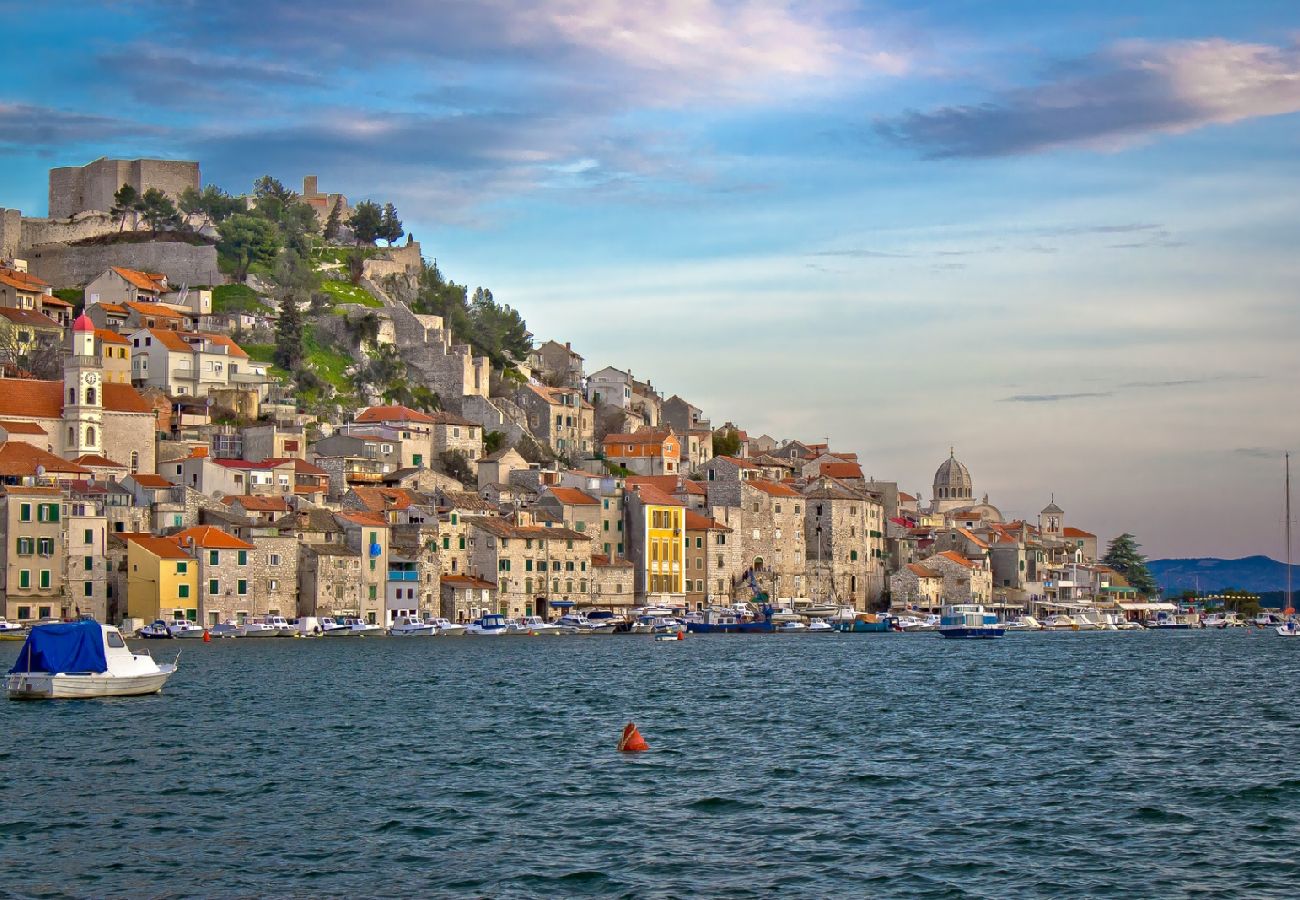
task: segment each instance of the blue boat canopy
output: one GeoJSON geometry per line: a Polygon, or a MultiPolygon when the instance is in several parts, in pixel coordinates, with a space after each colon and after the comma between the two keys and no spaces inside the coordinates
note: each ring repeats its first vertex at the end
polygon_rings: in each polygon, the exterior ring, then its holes
{"type": "Polygon", "coordinates": [[[100,624],[92,620],[83,620],[73,623],[42,625],[33,627],[10,673],[98,673],[107,671],[103,632],[100,624]]]}
{"type": "Polygon", "coordinates": [[[557,601],[549,601],[549,606],[564,608],[571,607],[575,605],[573,602],[556,600],[557,601]]]}

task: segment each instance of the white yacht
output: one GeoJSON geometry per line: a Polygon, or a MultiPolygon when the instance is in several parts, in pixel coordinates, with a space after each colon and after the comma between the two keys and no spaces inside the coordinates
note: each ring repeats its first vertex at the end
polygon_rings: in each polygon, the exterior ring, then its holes
{"type": "Polygon", "coordinates": [[[182,619],[178,619],[168,624],[168,631],[171,637],[178,639],[202,639],[205,629],[195,623],[182,619]]]}
{"type": "Polygon", "coordinates": [[[466,632],[466,626],[451,622],[445,618],[437,617],[430,620],[431,623],[435,625],[435,636],[448,637],[463,636],[466,632]]]}
{"type": "Polygon", "coordinates": [[[322,636],[329,637],[337,637],[352,636],[352,630],[343,622],[327,616],[319,618],[319,625],[322,636]]]}
{"type": "Polygon", "coordinates": [[[18,623],[9,623],[5,617],[0,616],[0,639],[19,640],[26,632],[26,628],[18,623]]]}
{"type": "Polygon", "coordinates": [[[33,627],[6,679],[7,695],[12,699],[45,699],[132,696],[157,693],[176,670],[176,664],[158,665],[147,652],[132,653],[117,628],[86,619],[77,622],[33,627]]]}
{"type": "Polygon", "coordinates": [[[436,631],[436,625],[431,622],[424,622],[414,616],[401,616],[389,630],[389,635],[402,637],[425,636],[433,636],[436,631]]]}
{"type": "Polygon", "coordinates": [[[940,617],[932,614],[920,616],[912,615],[900,617],[898,621],[900,630],[908,633],[919,632],[938,631],[940,617]]]}
{"type": "Polygon", "coordinates": [[[792,634],[807,633],[809,630],[809,626],[798,620],[786,620],[775,627],[776,632],[786,634],[792,634]]]}
{"type": "Polygon", "coordinates": [[[580,613],[564,615],[558,620],[558,624],[570,628],[576,628],[578,634],[604,634],[613,633],[617,626],[618,622],[609,620],[597,621],[592,620],[580,613]]]}
{"type": "Polygon", "coordinates": [[[498,636],[506,634],[508,625],[506,618],[498,614],[489,614],[480,618],[467,627],[466,634],[470,636],[498,636]]]}
{"type": "Polygon", "coordinates": [[[236,638],[244,636],[244,626],[238,624],[234,622],[227,621],[213,626],[209,631],[213,638],[236,638]]]}

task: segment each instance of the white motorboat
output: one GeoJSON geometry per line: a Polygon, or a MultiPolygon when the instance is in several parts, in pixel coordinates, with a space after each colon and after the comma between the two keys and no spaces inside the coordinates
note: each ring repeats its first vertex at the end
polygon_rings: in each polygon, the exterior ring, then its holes
{"type": "Polygon", "coordinates": [[[506,634],[508,623],[504,616],[497,614],[491,614],[481,617],[466,628],[466,634],[470,636],[498,636],[506,634]]]}
{"type": "Polygon", "coordinates": [[[1078,624],[1071,616],[1063,614],[1056,614],[1049,617],[1043,621],[1043,627],[1047,630],[1068,630],[1075,631],[1079,630],[1078,624]]]}
{"type": "Polygon", "coordinates": [[[173,636],[166,622],[159,619],[137,630],[136,636],[143,639],[172,639],[173,636]]]}
{"type": "Polygon", "coordinates": [[[33,627],[6,679],[7,692],[10,699],[46,699],[133,696],[157,693],[176,670],[176,664],[158,665],[147,652],[132,653],[117,628],[86,619],[77,622],[33,627]]]}
{"type": "Polygon", "coordinates": [[[167,626],[169,632],[173,638],[180,639],[202,639],[205,629],[193,622],[185,620],[175,620],[167,626]]]}
{"type": "Polygon", "coordinates": [[[1076,614],[1069,617],[1076,625],[1078,631],[1086,631],[1103,630],[1103,626],[1088,615],[1084,614],[1076,614]]]}
{"type": "Polygon", "coordinates": [[[1023,632],[1041,630],[1044,626],[1033,617],[1025,615],[1014,618],[1003,623],[1004,632],[1023,632]]]}
{"type": "Polygon", "coordinates": [[[799,621],[786,621],[776,626],[775,630],[779,633],[794,634],[809,632],[809,626],[799,621]]]}
{"type": "Polygon", "coordinates": [[[380,636],[385,634],[385,630],[382,626],[370,623],[358,618],[346,618],[342,621],[354,636],[380,636]]]}
{"type": "Polygon", "coordinates": [[[297,631],[296,626],[288,621],[285,617],[278,615],[272,615],[265,618],[267,623],[275,628],[279,636],[285,636],[290,637],[295,635],[297,631]]]}
{"type": "Polygon", "coordinates": [[[620,626],[626,625],[626,619],[622,616],[607,610],[593,610],[585,614],[593,630],[592,633],[612,633],[618,630],[620,626]]]}
{"type": "Polygon", "coordinates": [[[629,628],[629,633],[640,634],[648,634],[653,633],[654,624],[658,618],[656,615],[639,615],[629,628]]]}
{"type": "Polygon", "coordinates": [[[508,623],[507,628],[507,634],[532,636],[541,635],[553,635],[562,633],[558,626],[547,622],[539,616],[526,616],[519,620],[508,623]]]}
{"type": "Polygon", "coordinates": [[[0,640],[21,640],[26,633],[27,629],[23,626],[17,623],[9,623],[5,617],[0,616],[0,640]]]}
{"type": "Polygon", "coordinates": [[[1278,636],[1289,637],[1300,637],[1300,621],[1292,617],[1285,623],[1276,627],[1275,631],[1278,636]]]}
{"type": "Polygon", "coordinates": [[[1266,628],[1267,627],[1276,627],[1285,623],[1285,619],[1281,614],[1271,611],[1262,611],[1251,619],[1250,624],[1256,627],[1266,628]]]}
{"type": "Polygon", "coordinates": [[[595,621],[582,614],[568,614],[558,619],[558,624],[567,628],[575,628],[577,634],[604,634],[613,633],[617,626],[618,622],[609,620],[595,621]]]}
{"type": "Polygon", "coordinates": [[[389,635],[402,637],[425,636],[433,636],[436,631],[436,625],[431,622],[424,622],[417,618],[409,616],[399,617],[389,631],[389,635]]]}
{"type": "Polygon", "coordinates": [[[808,625],[808,633],[813,634],[823,634],[834,633],[835,629],[832,625],[823,619],[819,618],[814,618],[808,625]]]}
{"type": "Polygon", "coordinates": [[[928,632],[937,631],[940,623],[940,617],[935,615],[919,616],[904,616],[899,619],[899,627],[902,631],[910,633],[915,632],[928,632]]]}
{"type": "Polygon", "coordinates": [[[279,628],[265,617],[255,619],[247,623],[244,627],[244,637],[249,638],[261,638],[278,637],[280,634],[279,628]]]}
{"type": "Polygon", "coordinates": [[[329,637],[339,637],[352,636],[353,632],[346,624],[331,617],[320,617],[319,622],[320,632],[322,636],[329,637]]]}
{"type": "Polygon", "coordinates": [[[435,626],[435,636],[448,637],[463,636],[466,632],[466,626],[454,623],[445,618],[437,617],[430,620],[435,626]]]}
{"type": "Polygon", "coordinates": [[[780,630],[780,626],[787,623],[802,623],[803,617],[788,607],[783,607],[772,613],[769,620],[780,630]]]}
{"type": "Polygon", "coordinates": [[[212,638],[238,638],[244,636],[244,627],[236,623],[227,621],[213,626],[209,631],[212,638]]]}

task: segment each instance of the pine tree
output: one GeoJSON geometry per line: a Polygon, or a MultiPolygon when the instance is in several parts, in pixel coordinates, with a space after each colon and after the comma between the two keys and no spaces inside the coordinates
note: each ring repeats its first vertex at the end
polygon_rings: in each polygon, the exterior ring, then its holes
{"type": "Polygon", "coordinates": [[[1121,574],[1131,587],[1135,588],[1140,594],[1150,597],[1159,593],[1159,587],[1146,566],[1146,558],[1140,552],[1140,546],[1132,534],[1124,533],[1112,540],[1102,562],[1121,574]]]}
{"type": "Polygon", "coordinates": [[[282,298],[276,324],[274,360],[277,365],[290,372],[295,371],[300,365],[304,356],[303,321],[295,296],[289,295],[282,298]]]}
{"type": "Polygon", "coordinates": [[[353,231],[357,245],[366,244],[373,244],[377,238],[381,236],[382,222],[382,211],[376,203],[367,200],[361,202],[356,206],[348,224],[353,231]]]}
{"type": "Polygon", "coordinates": [[[404,235],[403,223],[397,216],[394,204],[390,202],[384,205],[381,216],[381,223],[378,236],[382,238],[391,246],[404,235]]]}
{"type": "Polygon", "coordinates": [[[341,225],[341,198],[338,198],[333,205],[325,223],[323,235],[326,240],[332,240],[337,238],[341,225]]]}

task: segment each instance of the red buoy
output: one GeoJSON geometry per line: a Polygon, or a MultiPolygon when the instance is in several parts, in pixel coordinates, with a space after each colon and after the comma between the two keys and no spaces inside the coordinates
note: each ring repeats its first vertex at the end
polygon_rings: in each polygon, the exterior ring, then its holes
{"type": "Polygon", "coordinates": [[[624,729],[617,748],[619,752],[641,752],[646,751],[650,748],[633,722],[629,722],[624,729]]]}
{"type": "Polygon", "coordinates": [[[685,632],[680,630],[677,634],[677,640],[680,641],[684,640],[685,636],[685,632]]]}
{"type": "Polygon", "coordinates": [[[211,636],[209,631],[206,628],[203,633],[203,642],[207,643],[211,643],[211,636]]]}

